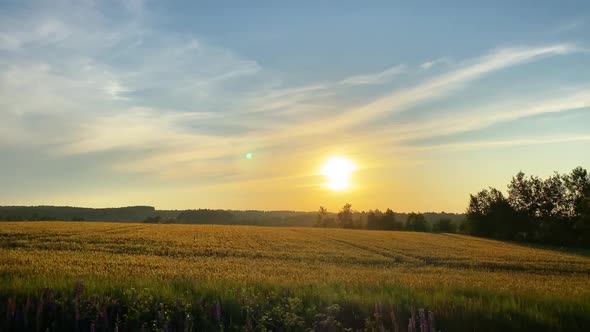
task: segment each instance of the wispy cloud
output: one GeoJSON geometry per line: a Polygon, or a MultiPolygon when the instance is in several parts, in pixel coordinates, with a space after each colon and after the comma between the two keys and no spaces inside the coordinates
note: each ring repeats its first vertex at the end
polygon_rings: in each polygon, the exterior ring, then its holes
{"type": "Polygon", "coordinates": [[[395,91],[359,107],[353,108],[336,115],[331,115],[313,123],[305,123],[301,125],[297,125],[300,133],[313,135],[321,132],[332,131],[357,126],[371,122],[385,115],[401,112],[417,104],[445,96],[471,82],[491,73],[517,65],[541,59],[545,57],[575,53],[578,49],[574,44],[557,44],[548,46],[534,47],[506,48],[495,51],[474,61],[466,63],[453,70],[411,87],[395,91]]]}
{"type": "Polygon", "coordinates": [[[484,149],[501,148],[521,146],[554,144],[561,143],[590,141],[590,135],[576,135],[572,136],[567,136],[547,137],[543,136],[519,139],[491,140],[486,140],[466,142],[439,144],[412,148],[411,151],[436,151],[444,153],[454,151],[479,150],[484,149]]]}
{"type": "Polygon", "coordinates": [[[353,89],[357,87],[384,84],[388,83],[395,77],[406,72],[406,67],[403,65],[397,65],[378,72],[366,74],[354,75],[343,79],[330,82],[322,82],[293,87],[277,87],[263,88],[252,95],[246,100],[246,112],[268,112],[281,113],[285,115],[294,114],[300,114],[306,112],[314,112],[321,108],[327,109],[317,103],[326,102],[322,99],[327,96],[333,96],[347,89],[353,89]]]}
{"type": "Polygon", "coordinates": [[[363,75],[352,76],[348,78],[342,80],[337,84],[344,85],[349,85],[353,86],[360,85],[365,85],[378,84],[385,83],[393,77],[402,73],[406,70],[404,65],[398,65],[380,72],[363,75]]]}
{"type": "Polygon", "coordinates": [[[519,100],[513,100],[505,102],[495,102],[475,108],[471,107],[454,109],[450,112],[439,112],[436,116],[418,123],[400,124],[381,133],[378,140],[388,143],[430,139],[436,137],[441,137],[461,133],[480,130],[501,123],[505,123],[544,114],[557,113],[586,108],[590,108],[590,87],[578,87],[572,91],[568,90],[543,96],[536,96],[519,100]]]}
{"type": "Polygon", "coordinates": [[[477,79],[487,74],[516,65],[529,62],[543,57],[550,56],[570,54],[576,51],[575,45],[569,44],[559,44],[539,47],[507,48],[496,51],[477,60],[472,64],[463,65],[459,69],[452,71],[413,87],[387,95],[377,100],[350,112],[341,117],[353,118],[355,122],[361,120],[370,120],[384,113],[396,112],[421,101],[445,95],[467,83],[477,79]]]}
{"type": "MultiPolygon", "coordinates": [[[[114,142],[119,134],[123,142],[133,136],[125,130],[137,130],[142,121],[150,122],[150,116],[138,116],[137,108],[153,108],[153,113],[165,118],[173,114],[200,114],[216,112],[224,104],[213,99],[222,100],[226,82],[238,80],[258,72],[261,67],[254,61],[239,58],[227,50],[215,48],[190,37],[171,36],[142,28],[131,22],[113,23],[101,17],[94,6],[86,6],[82,3],[71,3],[71,9],[89,19],[89,23],[76,28],[67,15],[59,15],[51,8],[24,14],[22,18],[0,23],[2,35],[12,38],[12,46],[3,53],[0,63],[0,113],[3,118],[0,130],[6,132],[10,124],[18,124],[20,134],[9,141],[35,142],[39,145],[56,144],[68,138],[75,142],[75,151],[82,153],[85,140],[73,138],[79,133],[109,131],[114,142]],[[47,121],[52,120],[63,128],[61,138],[42,138],[49,129],[35,128],[35,119],[42,117],[47,121]],[[109,116],[118,119],[123,114],[135,119],[132,126],[117,128],[115,122],[105,123],[100,127],[96,125],[109,116]],[[156,44],[156,49],[146,52],[156,44]],[[114,126],[119,130],[111,130],[114,126]]],[[[111,142],[97,138],[89,147],[89,151],[107,150],[113,147],[111,142]],[[99,150],[99,142],[105,142],[105,146],[99,150]]]]}
{"type": "Polygon", "coordinates": [[[481,78],[512,67],[546,58],[579,52],[579,48],[571,43],[498,49],[475,59],[450,63],[444,58],[424,63],[422,69],[445,63],[444,72],[413,69],[400,64],[371,73],[360,73],[330,81],[313,81],[301,86],[288,86],[288,79],[266,69],[254,59],[241,56],[228,49],[210,44],[198,36],[154,31],[137,14],[149,10],[141,1],[122,1],[120,5],[126,20],[114,21],[103,15],[98,7],[74,2],[65,7],[79,14],[70,16],[49,6],[0,22],[0,136],[0,146],[14,145],[26,148],[41,148],[57,158],[94,154],[110,155],[112,169],[123,172],[238,180],[246,174],[252,182],[264,177],[280,179],[285,177],[284,173],[308,176],[297,170],[297,160],[314,158],[339,144],[355,152],[389,144],[402,145],[405,141],[480,129],[496,123],[512,121],[532,115],[588,106],[588,93],[582,90],[544,98],[539,102],[525,98],[492,105],[479,104],[472,109],[458,109],[453,112],[439,113],[429,121],[415,120],[403,125],[394,123],[384,131],[383,118],[410,110],[413,106],[450,96],[481,78]],[[251,149],[268,158],[268,165],[250,173],[242,171],[233,161],[251,149]],[[88,21],[82,24],[74,17],[83,17],[88,21]],[[407,77],[414,84],[400,82],[407,77]]]}
{"type": "Polygon", "coordinates": [[[428,70],[435,66],[440,65],[449,64],[450,62],[451,61],[447,58],[441,58],[425,62],[420,65],[421,68],[425,70],[428,70]]]}
{"type": "Polygon", "coordinates": [[[92,117],[92,122],[79,124],[77,140],[61,146],[59,152],[65,154],[91,153],[112,150],[120,150],[133,149],[137,150],[152,149],[160,147],[167,148],[187,144],[198,144],[202,147],[213,142],[214,137],[196,134],[190,131],[189,124],[215,117],[212,113],[186,112],[161,112],[146,108],[131,108],[121,112],[105,112],[106,114],[92,117]]]}

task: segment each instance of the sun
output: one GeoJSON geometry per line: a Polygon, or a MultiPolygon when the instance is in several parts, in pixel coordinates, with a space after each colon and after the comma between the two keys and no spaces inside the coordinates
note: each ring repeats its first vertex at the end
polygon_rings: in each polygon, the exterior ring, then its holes
{"type": "Polygon", "coordinates": [[[327,177],[328,179],[326,186],[333,190],[338,191],[344,190],[350,187],[350,177],[352,173],[357,167],[349,160],[345,158],[341,157],[332,157],[326,161],[321,170],[321,174],[327,177]]]}

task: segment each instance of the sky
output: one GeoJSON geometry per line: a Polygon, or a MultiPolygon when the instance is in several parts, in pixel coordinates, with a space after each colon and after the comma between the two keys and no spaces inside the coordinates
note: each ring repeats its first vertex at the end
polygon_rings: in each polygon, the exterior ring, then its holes
{"type": "Polygon", "coordinates": [[[586,1],[491,1],[487,3],[447,1],[393,2],[323,1],[161,1],[139,0],[19,1],[0,1],[0,205],[59,205],[97,207],[151,205],[161,209],[207,208],[314,211],[321,205],[333,212],[348,202],[357,210],[390,208],[397,212],[422,211],[464,212],[470,194],[492,185],[502,190],[518,171],[541,176],[571,171],[576,166],[590,168],[590,3],[586,1]],[[345,158],[355,165],[349,188],[337,192],[328,188],[321,167],[332,157],[345,158]]]}

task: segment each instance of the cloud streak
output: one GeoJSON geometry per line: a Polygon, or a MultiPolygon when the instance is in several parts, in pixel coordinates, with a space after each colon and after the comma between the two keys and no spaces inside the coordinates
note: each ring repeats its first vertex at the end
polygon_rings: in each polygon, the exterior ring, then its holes
{"type": "Polygon", "coordinates": [[[583,142],[590,141],[590,135],[577,135],[573,136],[568,136],[546,137],[542,136],[529,138],[519,139],[493,140],[485,140],[469,142],[451,143],[418,147],[410,149],[413,151],[435,151],[443,153],[454,151],[461,151],[476,150],[498,148],[502,148],[522,146],[542,145],[575,142],[583,142]]]}
{"type": "Polygon", "coordinates": [[[434,67],[435,66],[445,64],[450,64],[450,60],[449,60],[446,58],[441,58],[426,62],[425,62],[419,66],[424,70],[428,70],[434,67]]]}
{"type": "Polygon", "coordinates": [[[577,50],[576,46],[572,44],[558,44],[549,46],[535,47],[510,48],[498,50],[475,61],[475,63],[466,65],[458,69],[429,80],[426,82],[407,89],[384,96],[368,104],[344,114],[336,121],[345,124],[349,122],[369,121],[383,114],[401,111],[419,102],[443,96],[468,83],[493,72],[546,57],[550,56],[571,54],[577,50]]]}
{"type": "Polygon", "coordinates": [[[544,114],[557,113],[578,109],[590,108],[590,87],[580,87],[572,91],[567,91],[551,96],[536,97],[530,100],[517,100],[501,103],[493,103],[475,108],[457,109],[449,113],[445,113],[419,123],[414,123],[399,125],[380,134],[379,141],[389,143],[429,139],[437,137],[442,137],[460,133],[480,130],[497,124],[506,123],[544,114]]]}
{"type": "Polygon", "coordinates": [[[285,127],[280,132],[287,133],[296,133],[300,135],[316,135],[338,131],[343,129],[356,127],[373,122],[389,114],[399,113],[421,103],[444,97],[461,88],[466,84],[497,71],[552,56],[571,54],[580,50],[574,44],[557,44],[547,46],[510,48],[497,50],[474,61],[464,64],[458,68],[413,86],[392,92],[358,107],[352,108],[336,114],[331,114],[312,121],[285,127]]]}

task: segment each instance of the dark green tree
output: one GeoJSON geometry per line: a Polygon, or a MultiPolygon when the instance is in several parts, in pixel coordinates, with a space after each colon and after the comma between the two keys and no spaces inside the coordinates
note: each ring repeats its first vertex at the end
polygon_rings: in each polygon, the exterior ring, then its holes
{"type": "Polygon", "coordinates": [[[445,218],[441,218],[433,224],[433,232],[450,233],[456,232],[457,228],[457,226],[453,223],[451,219],[445,218]]]}
{"type": "Polygon", "coordinates": [[[483,190],[475,195],[470,195],[470,202],[467,211],[467,231],[474,235],[505,239],[509,239],[516,236],[517,230],[514,226],[514,220],[516,215],[515,211],[509,203],[507,198],[498,190],[494,188],[483,190]]]}
{"type": "Polygon", "coordinates": [[[578,167],[568,174],[562,174],[556,173],[544,179],[534,176],[526,177],[523,171],[514,176],[508,186],[508,197],[504,197],[499,190],[491,188],[470,196],[470,200],[464,230],[470,234],[497,238],[535,241],[548,244],[590,246],[590,177],[585,169],[578,167]]]}
{"type": "Polygon", "coordinates": [[[413,213],[413,212],[408,215],[406,223],[406,229],[411,231],[415,231],[424,232],[428,231],[428,227],[427,223],[423,214],[417,213],[413,213]]]}
{"type": "Polygon", "coordinates": [[[318,227],[327,227],[327,212],[328,212],[326,208],[322,206],[320,206],[317,215],[317,217],[316,224],[313,226],[318,227]]]}
{"type": "Polygon", "coordinates": [[[383,213],[378,209],[374,210],[370,210],[367,214],[367,229],[372,230],[379,230],[381,226],[380,224],[383,213]]]}
{"type": "Polygon", "coordinates": [[[564,179],[565,185],[567,189],[567,198],[571,215],[573,215],[574,219],[572,227],[572,231],[574,235],[574,240],[577,245],[586,247],[590,247],[590,175],[587,170],[580,167],[577,167],[568,175],[564,179]]]}
{"type": "Polygon", "coordinates": [[[385,230],[402,230],[403,226],[402,222],[397,220],[395,214],[392,210],[388,208],[381,218],[382,229],[385,230]]]}
{"type": "Polygon", "coordinates": [[[353,228],[353,214],[350,203],[346,203],[343,207],[342,209],[337,215],[340,227],[345,228],[353,228]]]}

